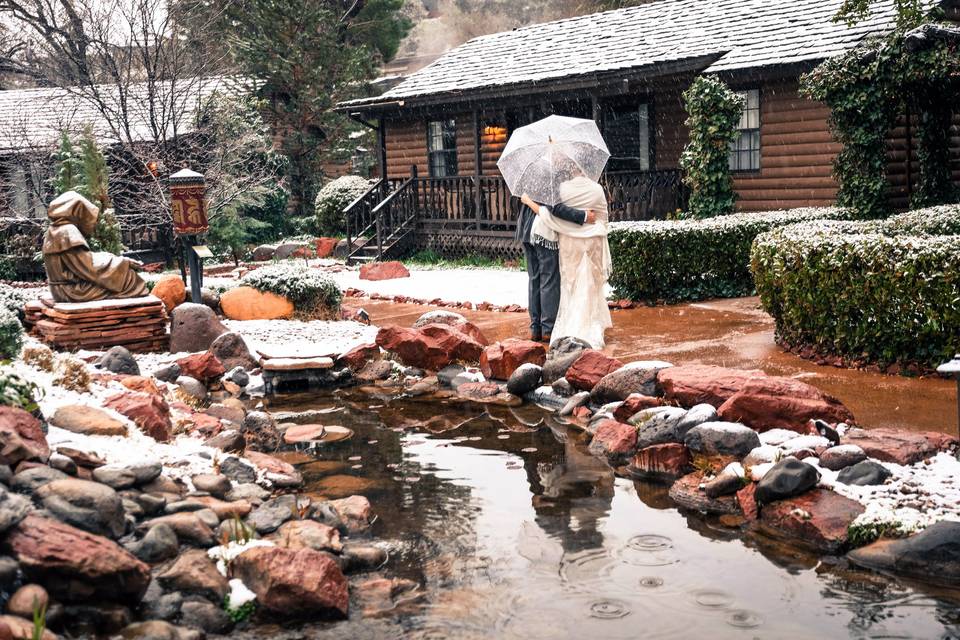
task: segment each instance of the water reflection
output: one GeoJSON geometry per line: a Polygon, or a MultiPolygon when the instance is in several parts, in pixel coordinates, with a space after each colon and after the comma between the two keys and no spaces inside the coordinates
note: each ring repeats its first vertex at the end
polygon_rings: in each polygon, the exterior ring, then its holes
{"type": "Polygon", "coordinates": [[[842,561],[828,562],[712,519],[676,510],[662,486],[616,479],[608,467],[589,454],[581,436],[533,408],[483,408],[450,400],[395,399],[384,393],[371,408],[368,397],[347,391],[337,395],[283,397],[270,409],[345,408],[310,418],[354,429],[353,439],[310,451],[312,460],[299,466],[314,496],[361,486],[379,515],[373,534],[391,548],[391,558],[383,574],[416,580],[426,592],[426,603],[367,619],[356,610],[349,621],[290,630],[257,628],[242,637],[461,638],[667,638],[954,637],[960,629],[953,594],[923,591],[872,574],[848,570],[842,561]]]}

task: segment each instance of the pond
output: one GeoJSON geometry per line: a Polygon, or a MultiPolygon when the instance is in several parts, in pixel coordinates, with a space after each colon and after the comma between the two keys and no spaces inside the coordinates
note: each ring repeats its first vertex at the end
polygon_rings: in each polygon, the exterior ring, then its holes
{"type": "Polygon", "coordinates": [[[848,567],[842,558],[818,558],[740,528],[738,522],[678,511],[662,485],[616,478],[609,467],[589,454],[582,435],[535,407],[482,407],[452,400],[400,398],[354,390],[274,397],[270,411],[310,411],[309,421],[351,427],[354,438],[308,451],[299,467],[305,478],[305,493],[335,498],[359,492],[369,497],[378,516],[372,535],[391,550],[384,575],[408,578],[422,585],[422,600],[379,615],[364,615],[353,601],[350,621],[313,624],[297,628],[263,627],[235,636],[285,638],[636,638],[801,638],[822,637],[945,638],[960,635],[960,594],[905,583],[848,567]]]}

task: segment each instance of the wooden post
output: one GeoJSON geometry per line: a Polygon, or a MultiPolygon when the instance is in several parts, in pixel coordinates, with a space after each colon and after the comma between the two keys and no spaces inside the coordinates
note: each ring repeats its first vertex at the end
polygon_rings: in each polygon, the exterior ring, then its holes
{"type": "Polygon", "coordinates": [[[473,115],[474,149],[474,160],[475,164],[474,179],[474,205],[475,207],[474,218],[479,222],[482,216],[482,191],[481,187],[482,163],[480,122],[479,111],[474,108],[473,115]]]}
{"type": "MultiPolygon", "coordinates": [[[[377,132],[378,134],[379,156],[380,178],[383,184],[386,184],[387,177],[387,160],[386,137],[386,123],[382,115],[378,122],[377,132]]],[[[385,197],[386,193],[381,196],[385,197]]]]}

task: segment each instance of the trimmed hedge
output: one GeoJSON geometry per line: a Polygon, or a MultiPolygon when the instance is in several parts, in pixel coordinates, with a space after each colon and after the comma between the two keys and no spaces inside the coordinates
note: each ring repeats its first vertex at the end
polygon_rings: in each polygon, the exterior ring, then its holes
{"type": "Polygon", "coordinates": [[[909,212],[880,222],[852,223],[820,222],[794,225],[764,233],[757,238],[752,251],[752,267],[763,306],[775,319],[778,339],[787,346],[797,348],[812,347],[817,353],[841,356],[857,363],[918,365],[922,368],[933,368],[960,351],[960,234],[960,206],[947,206],[909,212]]]}
{"type": "Polygon", "coordinates": [[[612,224],[609,237],[613,262],[613,272],[610,281],[618,297],[641,301],[675,302],[751,295],[755,289],[750,267],[750,252],[754,239],[760,234],[774,228],[805,221],[844,218],[846,213],[837,208],[806,208],[783,211],[742,213],[700,220],[625,222],[612,224]]]}

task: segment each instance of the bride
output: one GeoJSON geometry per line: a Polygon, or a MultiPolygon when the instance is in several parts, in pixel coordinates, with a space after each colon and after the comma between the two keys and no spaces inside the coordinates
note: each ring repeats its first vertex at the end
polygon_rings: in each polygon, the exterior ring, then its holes
{"type": "Polygon", "coordinates": [[[538,215],[531,231],[533,242],[559,249],[561,292],[559,309],[552,335],[551,345],[564,337],[579,337],[597,350],[605,346],[604,332],[613,325],[605,296],[605,286],[612,270],[612,264],[607,236],[608,208],[605,193],[599,184],[582,175],[577,175],[559,184],[559,193],[562,203],[570,207],[595,212],[596,222],[579,225],[554,217],[548,206],[540,205],[525,195],[520,199],[538,215]]]}

